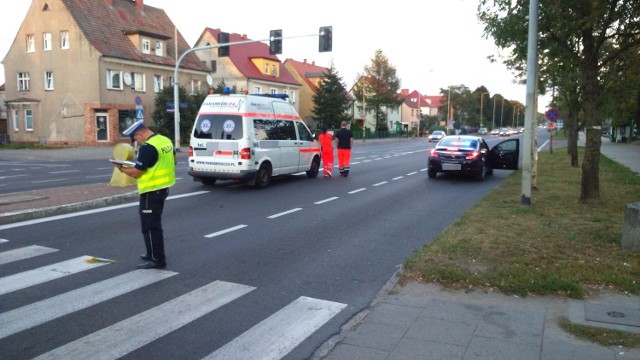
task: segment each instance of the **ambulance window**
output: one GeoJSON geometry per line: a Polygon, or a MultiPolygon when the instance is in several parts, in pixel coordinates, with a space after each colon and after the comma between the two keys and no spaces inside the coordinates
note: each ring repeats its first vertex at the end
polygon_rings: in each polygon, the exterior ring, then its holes
{"type": "Polygon", "coordinates": [[[312,135],[308,129],[305,125],[305,124],[300,121],[296,121],[296,126],[298,130],[299,138],[302,141],[313,141],[313,139],[312,135]]]}
{"type": "Polygon", "coordinates": [[[242,117],[238,115],[202,115],[197,118],[193,135],[195,138],[206,139],[237,140],[243,137],[242,117]]]}

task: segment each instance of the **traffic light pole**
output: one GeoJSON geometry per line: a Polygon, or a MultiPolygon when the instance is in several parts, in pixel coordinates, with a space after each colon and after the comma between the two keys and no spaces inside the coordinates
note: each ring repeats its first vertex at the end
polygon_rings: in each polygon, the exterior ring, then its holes
{"type": "Polygon", "coordinates": [[[322,44],[326,44],[328,35],[329,48],[322,51],[331,51],[331,37],[332,35],[330,29],[332,27],[321,27],[319,33],[286,37],[271,37],[267,39],[255,40],[249,40],[236,42],[222,43],[192,48],[183,53],[176,62],[174,70],[174,128],[174,147],[177,152],[180,148],[180,130],[179,126],[180,122],[179,91],[179,72],[178,74],[180,64],[187,55],[196,51],[206,50],[228,46],[247,44],[261,42],[315,36],[319,36],[321,41],[320,47],[322,48],[322,44]],[[327,32],[326,28],[330,30],[327,32]]]}

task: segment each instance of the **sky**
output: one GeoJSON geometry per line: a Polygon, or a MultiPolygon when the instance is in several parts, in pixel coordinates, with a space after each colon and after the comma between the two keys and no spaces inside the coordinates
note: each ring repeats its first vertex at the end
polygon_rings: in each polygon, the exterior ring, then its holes
{"type": "MultiPolygon", "coordinates": [[[[370,62],[377,50],[381,50],[396,70],[402,89],[416,90],[422,95],[439,95],[440,89],[455,85],[464,85],[472,91],[484,85],[492,95],[499,94],[508,99],[526,103],[526,86],[516,83],[513,73],[500,63],[491,63],[486,57],[501,54],[492,39],[486,37],[476,15],[478,0],[411,0],[398,3],[387,3],[339,0],[309,1],[282,0],[275,2],[247,0],[237,3],[206,0],[144,0],[145,5],[163,9],[192,47],[205,28],[218,28],[225,32],[243,34],[253,40],[268,40],[270,30],[281,29],[283,33],[283,53],[277,56],[284,62],[288,58],[298,61],[306,60],[320,66],[329,67],[332,61],[348,90],[370,62]],[[318,33],[321,26],[333,26],[333,51],[318,53],[318,33]]],[[[3,0],[0,4],[0,13],[7,14],[0,23],[0,60],[4,58],[11,46],[30,5],[30,0],[9,1],[3,0]]],[[[540,96],[538,109],[542,112],[549,101],[540,96]]],[[[0,66],[0,84],[4,83],[4,68],[0,66]]]]}

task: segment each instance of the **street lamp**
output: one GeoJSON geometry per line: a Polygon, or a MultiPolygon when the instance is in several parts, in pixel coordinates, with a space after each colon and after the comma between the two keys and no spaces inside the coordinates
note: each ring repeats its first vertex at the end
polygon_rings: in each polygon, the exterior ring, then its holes
{"type": "Polygon", "coordinates": [[[496,101],[496,97],[494,94],[493,106],[492,121],[492,125],[496,124],[495,123],[495,117],[496,101]]]}
{"type": "Polygon", "coordinates": [[[489,92],[485,92],[481,94],[481,98],[480,115],[480,127],[482,127],[483,111],[483,97],[485,94],[489,94],[489,92]]]}
{"type": "Polygon", "coordinates": [[[449,122],[451,115],[450,107],[451,105],[451,86],[449,86],[448,89],[448,100],[447,113],[447,117],[445,125],[445,133],[448,134],[448,130],[449,122]]]}
{"type": "Polygon", "coordinates": [[[504,126],[503,125],[503,120],[504,104],[504,97],[502,97],[502,105],[501,112],[500,123],[500,127],[504,126]]]}
{"type": "Polygon", "coordinates": [[[416,91],[417,95],[417,120],[418,118],[417,127],[417,136],[420,137],[420,124],[421,118],[420,113],[421,115],[421,109],[420,105],[421,101],[421,96],[419,92],[420,91],[416,91]]]}

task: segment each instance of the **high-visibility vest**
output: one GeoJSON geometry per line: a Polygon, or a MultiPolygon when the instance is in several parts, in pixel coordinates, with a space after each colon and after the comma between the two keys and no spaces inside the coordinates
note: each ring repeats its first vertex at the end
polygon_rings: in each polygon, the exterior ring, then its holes
{"type": "Polygon", "coordinates": [[[137,180],[138,192],[141,194],[169,187],[175,184],[175,174],[174,149],[171,140],[164,136],[157,134],[147,139],[146,143],[154,147],[158,154],[158,158],[155,164],[144,172],[137,180]]]}

